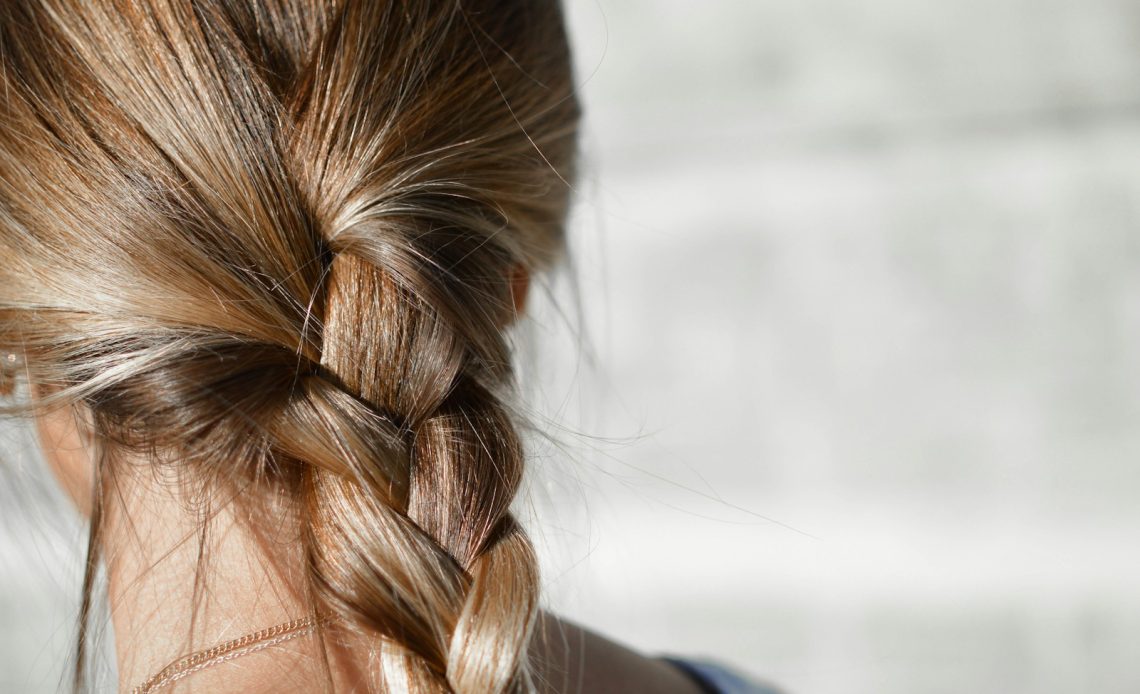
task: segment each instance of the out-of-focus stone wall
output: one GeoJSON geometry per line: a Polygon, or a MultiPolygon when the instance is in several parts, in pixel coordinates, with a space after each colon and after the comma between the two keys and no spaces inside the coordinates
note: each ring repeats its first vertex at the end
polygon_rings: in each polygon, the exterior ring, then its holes
{"type": "Polygon", "coordinates": [[[571,4],[589,125],[584,201],[577,222],[585,312],[599,353],[584,420],[619,442],[578,441],[580,459],[550,506],[580,505],[551,538],[552,596],[573,615],[647,650],[716,655],[803,693],[1128,692],[1140,690],[1140,673],[1130,662],[1140,645],[1140,512],[1140,23],[1140,8],[1121,1],[1019,0],[731,1],[589,0],[571,4]]]}

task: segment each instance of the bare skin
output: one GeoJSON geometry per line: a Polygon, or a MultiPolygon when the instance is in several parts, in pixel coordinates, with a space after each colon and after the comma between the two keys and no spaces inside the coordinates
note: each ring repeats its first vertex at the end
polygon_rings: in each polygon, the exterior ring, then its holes
{"type": "MultiPolygon", "coordinates": [[[[297,578],[281,567],[300,566],[288,523],[269,528],[241,516],[240,505],[220,503],[203,544],[198,534],[199,516],[173,480],[156,479],[151,467],[141,466],[108,493],[104,554],[107,558],[110,600],[121,688],[128,691],[180,656],[304,615],[303,601],[290,588],[297,578]],[[202,543],[210,562],[196,597],[194,582],[202,543]],[[265,532],[255,537],[248,529],[251,521],[265,532]]],[[[530,657],[543,692],[699,694],[699,687],[670,665],[638,653],[544,612],[530,657]]],[[[322,691],[327,683],[317,639],[306,636],[199,671],[162,691],[183,692],[260,692],[282,694],[322,691]]],[[[39,416],[37,424],[44,455],[61,485],[82,512],[88,513],[92,475],[91,451],[73,412],[59,410],[39,416]]],[[[328,656],[332,678],[337,692],[368,692],[366,649],[332,642],[328,656]]]]}

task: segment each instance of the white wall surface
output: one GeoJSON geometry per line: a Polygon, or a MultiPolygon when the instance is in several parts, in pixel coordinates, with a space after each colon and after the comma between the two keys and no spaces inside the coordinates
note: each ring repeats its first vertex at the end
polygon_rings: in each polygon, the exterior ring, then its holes
{"type": "Polygon", "coordinates": [[[1140,559],[1140,228],[1140,14],[1133,3],[1110,1],[724,0],[572,2],[591,136],[587,142],[593,176],[577,227],[588,248],[582,301],[600,347],[590,430],[638,440],[610,447],[579,469],[588,520],[564,602],[571,615],[650,650],[716,655],[803,693],[1140,692],[1140,559]]]}

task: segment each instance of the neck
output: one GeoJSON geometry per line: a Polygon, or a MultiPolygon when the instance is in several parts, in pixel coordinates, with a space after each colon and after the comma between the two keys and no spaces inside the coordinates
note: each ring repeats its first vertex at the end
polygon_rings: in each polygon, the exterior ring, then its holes
{"type": "MultiPolygon", "coordinates": [[[[298,589],[302,562],[297,526],[287,509],[261,508],[259,522],[251,522],[244,504],[216,500],[211,509],[197,509],[174,482],[154,478],[143,464],[117,478],[106,507],[104,545],[121,689],[138,686],[177,659],[263,629],[301,618],[309,613],[298,589]],[[211,519],[202,533],[204,515],[211,519]]],[[[653,691],[690,694],[697,689],[674,669],[544,613],[529,657],[541,692],[587,691],[594,692],[653,691]]],[[[286,694],[325,690],[331,678],[333,691],[368,691],[368,649],[327,639],[326,651],[313,636],[302,636],[194,673],[191,691],[235,691],[286,694]]]]}
{"type": "MultiPolygon", "coordinates": [[[[139,684],[177,658],[267,627],[306,616],[308,612],[295,587],[299,583],[286,567],[300,567],[296,527],[283,508],[272,522],[251,523],[243,504],[215,498],[209,506],[196,507],[173,481],[158,479],[148,472],[149,466],[124,466],[108,496],[103,539],[120,681],[124,687],[139,684]]],[[[319,672],[321,663],[310,639],[295,639],[278,647],[307,657],[290,659],[307,671],[319,672]]],[[[282,659],[243,657],[242,673],[257,675],[259,664],[271,665],[282,659]]],[[[206,669],[194,679],[206,679],[206,669]]]]}

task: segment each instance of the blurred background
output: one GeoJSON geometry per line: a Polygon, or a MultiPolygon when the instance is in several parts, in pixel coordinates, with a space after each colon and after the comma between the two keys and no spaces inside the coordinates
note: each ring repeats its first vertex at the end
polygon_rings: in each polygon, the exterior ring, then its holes
{"type": "MultiPolygon", "coordinates": [[[[574,268],[534,295],[534,317],[520,332],[529,405],[546,436],[534,436],[531,494],[521,509],[542,552],[549,604],[569,617],[651,653],[713,657],[783,686],[791,694],[1123,693],[1140,691],[1140,557],[1140,206],[1140,7],[1123,0],[704,0],[567,0],[587,118],[584,174],[573,224],[574,268]]],[[[56,509],[19,426],[0,430],[8,470],[0,499],[0,692],[55,692],[73,635],[81,529],[56,509]]]]}

